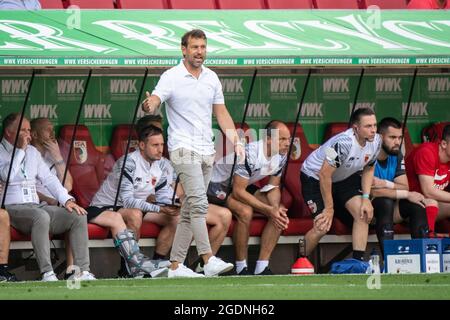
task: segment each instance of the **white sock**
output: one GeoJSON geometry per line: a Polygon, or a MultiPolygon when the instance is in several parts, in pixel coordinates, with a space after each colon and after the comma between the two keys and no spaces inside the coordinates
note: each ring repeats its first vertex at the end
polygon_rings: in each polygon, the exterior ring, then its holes
{"type": "Polygon", "coordinates": [[[264,271],[265,268],[268,267],[269,261],[267,260],[258,260],[256,264],[254,275],[259,274],[264,271]]]}
{"type": "Polygon", "coordinates": [[[245,268],[247,267],[247,263],[246,260],[241,260],[243,261],[236,261],[236,272],[239,273],[245,268]]]}

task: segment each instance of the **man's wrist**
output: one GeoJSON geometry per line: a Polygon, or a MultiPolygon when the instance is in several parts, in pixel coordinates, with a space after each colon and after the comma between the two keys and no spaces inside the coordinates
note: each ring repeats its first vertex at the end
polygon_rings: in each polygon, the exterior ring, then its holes
{"type": "Polygon", "coordinates": [[[54,165],[61,165],[65,164],[64,160],[62,159],[58,160],[57,159],[54,163],[54,165]]]}
{"type": "Polygon", "coordinates": [[[367,193],[363,193],[361,196],[362,199],[370,199],[370,194],[367,193]]]}

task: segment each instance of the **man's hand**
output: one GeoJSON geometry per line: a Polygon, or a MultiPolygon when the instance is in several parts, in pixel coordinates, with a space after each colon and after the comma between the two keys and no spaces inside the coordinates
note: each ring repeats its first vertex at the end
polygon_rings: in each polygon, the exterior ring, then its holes
{"type": "Polygon", "coordinates": [[[142,102],[141,107],[144,112],[147,113],[153,114],[157,108],[159,104],[155,103],[155,100],[152,100],[152,98],[151,94],[147,91],[146,92],[146,99],[142,102]]]}
{"type": "Polygon", "coordinates": [[[314,227],[318,230],[322,232],[329,232],[330,229],[333,221],[334,212],[333,208],[325,208],[322,212],[315,217],[314,222],[314,227]]]}
{"type": "Polygon", "coordinates": [[[58,144],[55,140],[51,140],[43,142],[43,145],[45,148],[50,154],[52,158],[55,162],[63,160],[58,144]]]}
{"type": "Polygon", "coordinates": [[[241,142],[237,142],[234,147],[234,151],[236,155],[236,163],[239,164],[244,164],[245,162],[245,148],[243,143],[241,142]]]}
{"type": "Polygon", "coordinates": [[[169,216],[178,216],[179,214],[179,208],[174,206],[161,206],[159,212],[165,214],[169,216]]]}
{"type": "Polygon", "coordinates": [[[65,204],[65,208],[70,212],[72,213],[74,209],[78,215],[86,215],[87,213],[85,209],[79,206],[76,202],[71,199],[69,199],[65,204]]]}
{"type": "Polygon", "coordinates": [[[27,132],[22,132],[22,130],[19,134],[19,136],[17,142],[17,148],[25,150],[28,145],[30,144],[31,138],[30,134],[27,132]]]}
{"type": "Polygon", "coordinates": [[[415,203],[425,208],[425,197],[420,193],[413,191],[409,191],[408,194],[407,200],[413,203],[415,203]]]}
{"type": "Polygon", "coordinates": [[[370,199],[363,198],[362,201],[360,209],[360,217],[363,221],[364,220],[369,224],[371,221],[373,217],[373,207],[371,202],[370,199]]]}
{"type": "Polygon", "coordinates": [[[271,209],[269,217],[273,222],[276,227],[281,230],[285,230],[288,226],[289,220],[287,216],[287,209],[283,207],[279,207],[273,206],[271,209]]]}
{"type": "Polygon", "coordinates": [[[377,178],[378,177],[373,177],[372,188],[378,189],[383,188],[387,187],[386,186],[385,180],[377,178]]]}

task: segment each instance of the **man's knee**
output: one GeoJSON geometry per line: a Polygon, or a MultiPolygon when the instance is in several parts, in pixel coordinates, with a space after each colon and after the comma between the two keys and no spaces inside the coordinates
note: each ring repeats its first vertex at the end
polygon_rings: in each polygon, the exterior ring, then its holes
{"type": "Polygon", "coordinates": [[[235,212],[236,219],[241,223],[247,224],[249,225],[252,219],[253,215],[253,210],[251,207],[245,206],[240,210],[235,212]]]}
{"type": "Polygon", "coordinates": [[[42,225],[49,226],[51,220],[49,214],[44,210],[39,209],[32,213],[33,226],[39,225],[42,225]]]}
{"type": "Polygon", "coordinates": [[[137,209],[127,209],[125,216],[126,223],[127,225],[131,225],[139,227],[142,225],[143,214],[141,210],[137,209]]]}
{"type": "Polygon", "coordinates": [[[209,204],[207,200],[206,196],[194,196],[196,197],[192,196],[185,199],[188,203],[190,211],[192,216],[199,215],[206,215],[206,214],[208,210],[209,204]]]}
{"type": "Polygon", "coordinates": [[[9,216],[6,210],[2,209],[0,209],[0,225],[1,225],[5,227],[9,227],[10,225],[10,221],[9,216]]]}

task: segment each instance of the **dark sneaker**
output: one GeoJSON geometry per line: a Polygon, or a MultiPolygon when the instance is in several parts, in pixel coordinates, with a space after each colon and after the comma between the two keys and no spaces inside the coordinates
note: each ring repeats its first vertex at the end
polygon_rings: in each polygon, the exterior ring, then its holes
{"type": "Polygon", "coordinates": [[[73,271],[69,273],[65,272],[64,276],[64,280],[69,280],[71,277],[75,275],[75,271],[73,269],[73,271]]]}
{"type": "Polygon", "coordinates": [[[128,272],[126,268],[122,268],[122,266],[118,271],[118,278],[133,278],[128,272]]]}
{"type": "Polygon", "coordinates": [[[272,271],[268,268],[270,267],[267,267],[260,273],[254,275],[273,275],[272,271]]]}
{"type": "Polygon", "coordinates": [[[236,274],[240,276],[246,276],[253,275],[249,272],[248,267],[246,267],[242,269],[241,272],[237,273],[236,274]]]}
{"type": "Polygon", "coordinates": [[[19,281],[15,275],[6,270],[3,270],[0,274],[0,282],[15,282],[19,281]]]}

